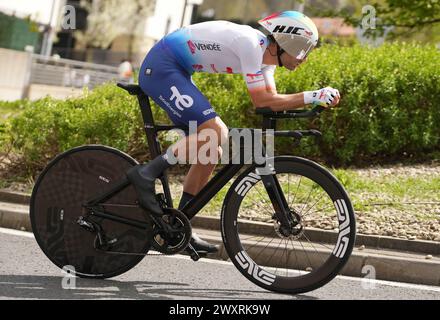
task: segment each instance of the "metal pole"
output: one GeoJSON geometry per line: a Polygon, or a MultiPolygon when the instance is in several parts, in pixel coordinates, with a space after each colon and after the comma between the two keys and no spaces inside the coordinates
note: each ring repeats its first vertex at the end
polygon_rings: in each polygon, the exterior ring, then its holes
{"type": "Polygon", "coordinates": [[[181,27],[185,26],[184,25],[185,18],[188,4],[188,0],[186,0],[184,1],[184,5],[183,12],[181,22],[181,27]]]}
{"type": "Polygon", "coordinates": [[[54,29],[52,25],[52,24],[54,20],[55,9],[57,5],[58,0],[54,0],[52,1],[52,5],[49,23],[47,26],[43,41],[42,50],[41,49],[41,54],[45,56],[50,56],[52,51],[53,43],[53,33],[54,29]]]}

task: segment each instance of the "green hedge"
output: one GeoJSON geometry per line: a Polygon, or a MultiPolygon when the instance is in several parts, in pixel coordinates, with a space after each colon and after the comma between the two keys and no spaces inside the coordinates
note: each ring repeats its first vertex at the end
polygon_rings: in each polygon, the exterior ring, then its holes
{"type": "MultiPolygon", "coordinates": [[[[139,108],[135,100],[123,92],[113,84],[106,84],[90,92],[86,90],[82,98],[64,100],[56,100],[49,97],[30,103],[23,100],[24,109],[18,116],[6,122],[0,129],[0,140],[3,151],[8,150],[12,144],[14,164],[19,165],[20,170],[30,174],[43,168],[49,160],[59,153],[77,146],[88,144],[102,144],[112,146],[141,157],[146,154],[145,141],[139,108]]],[[[163,112],[155,112],[156,117],[163,121],[167,120],[163,112]]],[[[10,105],[10,103],[0,103],[0,111],[3,105],[10,105]]]]}
{"type": "MultiPolygon", "coordinates": [[[[317,128],[323,132],[323,139],[317,144],[311,141],[299,150],[292,150],[290,141],[282,140],[277,147],[279,153],[297,154],[324,159],[329,163],[348,165],[371,161],[378,162],[387,158],[400,159],[410,154],[422,159],[424,154],[440,152],[440,76],[439,72],[440,54],[436,48],[401,44],[388,44],[376,49],[361,46],[347,47],[328,45],[314,51],[304,65],[294,72],[281,69],[276,74],[279,93],[291,93],[331,86],[340,89],[342,100],[340,107],[324,113],[320,118],[312,121],[285,121],[281,128],[317,128]]],[[[104,85],[91,92],[87,92],[83,98],[60,101],[47,98],[28,104],[19,116],[7,122],[1,135],[3,149],[12,144],[16,155],[27,170],[41,169],[47,161],[60,152],[79,145],[94,143],[110,145],[128,152],[138,157],[146,154],[144,133],[137,101],[113,85],[104,85]]],[[[262,121],[255,114],[241,76],[196,74],[194,78],[201,91],[206,95],[228,126],[233,127],[259,127],[262,121]]],[[[167,121],[166,115],[156,107],[155,115],[161,123],[167,121]]]]}
{"type": "MultiPolygon", "coordinates": [[[[413,156],[421,160],[425,154],[440,151],[440,53],[437,48],[400,43],[373,48],[359,46],[345,47],[328,45],[316,50],[312,53],[307,62],[294,72],[281,69],[276,72],[278,91],[282,93],[298,92],[332,86],[339,89],[342,95],[342,101],[339,107],[323,114],[319,120],[304,123],[293,121],[285,122],[283,128],[316,128],[325,133],[317,148],[314,143],[306,143],[299,153],[303,155],[324,157],[328,162],[345,165],[405,158],[413,156]]],[[[256,118],[250,105],[250,101],[241,77],[209,76],[201,75],[196,77],[197,82],[229,126],[254,126],[260,124],[260,120],[256,118]]],[[[277,147],[280,152],[292,152],[289,148],[290,142],[284,142],[277,147]]]]}

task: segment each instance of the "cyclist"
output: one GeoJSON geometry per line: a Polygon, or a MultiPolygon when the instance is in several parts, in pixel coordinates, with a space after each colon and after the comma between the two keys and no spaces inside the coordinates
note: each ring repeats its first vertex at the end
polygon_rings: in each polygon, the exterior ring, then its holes
{"type": "MultiPolygon", "coordinates": [[[[247,85],[251,99],[255,107],[270,107],[274,112],[295,109],[311,104],[328,107],[338,105],[340,98],[338,90],[328,87],[320,90],[293,94],[278,94],[274,78],[275,67],[279,66],[294,70],[305,61],[309,53],[318,44],[318,31],[313,21],[301,13],[293,11],[284,11],[270,16],[258,22],[265,29],[265,33],[250,27],[225,21],[216,21],[197,24],[180,29],[166,36],[153,47],[146,57],[140,70],[139,83],[143,91],[167,112],[172,121],[177,125],[189,126],[190,121],[197,121],[197,132],[212,128],[217,134],[219,155],[222,151],[221,146],[228,141],[229,130],[206,98],[194,84],[191,77],[194,72],[242,74],[247,85]]],[[[163,213],[155,198],[155,180],[167,169],[171,167],[170,154],[182,162],[195,160],[188,158],[187,146],[194,144],[201,148],[206,142],[199,142],[196,135],[188,135],[170,148],[170,152],[153,160],[147,164],[133,168],[127,175],[129,179],[136,188],[141,206],[157,215],[163,213]]],[[[185,180],[183,194],[179,206],[180,210],[200,192],[207,183],[215,168],[215,164],[202,165],[197,163],[192,166],[185,180]]],[[[190,242],[197,251],[211,253],[216,252],[218,248],[194,235],[190,242]]]]}

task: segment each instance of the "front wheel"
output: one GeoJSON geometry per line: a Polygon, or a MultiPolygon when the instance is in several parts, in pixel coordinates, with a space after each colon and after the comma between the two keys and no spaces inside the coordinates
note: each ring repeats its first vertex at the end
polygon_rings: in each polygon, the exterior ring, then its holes
{"type": "Polygon", "coordinates": [[[323,167],[311,161],[296,157],[277,157],[275,161],[276,177],[288,204],[291,217],[296,223],[289,235],[282,231],[269,197],[256,167],[251,167],[238,178],[231,187],[225,199],[222,212],[222,234],[226,250],[233,263],[241,273],[256,285],[275,292],[295,294],[311,291],[324,285],[333,279],[348,261],[355,243],[356,231],[354,210],[346,191],[333,175],[323,167]],[[317,226],[328,230],[319,230],[317,226]]]}

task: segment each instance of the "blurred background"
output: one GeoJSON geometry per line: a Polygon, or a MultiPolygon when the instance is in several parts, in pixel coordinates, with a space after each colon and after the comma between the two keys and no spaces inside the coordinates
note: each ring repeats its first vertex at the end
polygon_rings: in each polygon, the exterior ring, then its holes
{"type": "MultiPolygon", "coordinates": [[[[279,67],[275,74],[278,93],[296,93],[331,86],[340,90],[342,97],[340,106],[322,114],[320,118],[312,121],[280,123],[280,129],[317,129],[325,133],[320,141],[308,140],[295,149],[290,139],[277,141],[276,151],[280,154],[300,155],[338,169],[333,171],[351,195],[359,216],[359,232],[405,238],[440,241],[440,110],[439,105],[440,85],[440,0],[283,0],[75,0],[0,0],[0,188],[11,188],[29,193],[38,174],[58,154],[71,148],[87,144],[109,145],[129,154],[141,162],[149,159],[138,103],[114,85],[114,81],[135,82],[137,69],[150,48],[165,35],[183,26],[205,21],[223,19],[256,27],[259,19],[277,11],[290,10],[302,11],[316,22],[321,38],[319,46],[294,73],[279,67]]],[[[261,126],[261,118],[256,115],[245,84],[241,75],[207,75],[202,73],[193,75],[194,81],[229,127],[256,128],[261,126]]],[[[157,123],[169,123],[167,115],[156,106],[152,109],[157,123]]],[[[215,215],[225,193],[220,192],[218,198],[207,211],[215,215]]],[[[182,182],[175,180],[173,184],[177,195],[182,182]]]]}
{"type": "MultiPolygon", "coordinates": [[[[185,25],[212,20],[226,20],[258,27],[257,21],[274,12],[286,10],[295,10],[303,12],[312,18],[318,27],[323,42],[350,45],[360,43],[378,46],[384,42],[398,39],[437,44],[440,40],[439,16],[440,4],[436,0],[418,1],[405,1],[381,0],[370,2],[359,0],[306,0],[302,1],[288,0],[225,0],[221,1],[211,0],[62,0],[0,0],[0,52],[2,72],[0,79],[0,93],[3,100],[15,100],[21,98],[38,98],[45,93],[46,87],[32,89],[31,84],[74,88],[93,87],[121,73],[121,69],[137,68],[150,48],[165,35],[185,25]],[[364,22],[374,23],[374,28],[362,29],[364,22]]],[[[52,94],[61,98],[66,95],[65,90],[58,89],[52,94]]]]}

